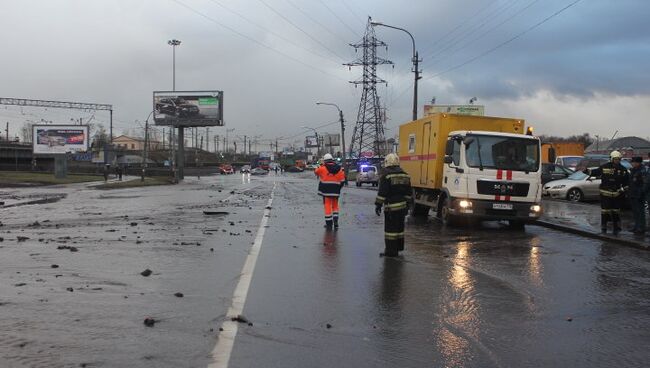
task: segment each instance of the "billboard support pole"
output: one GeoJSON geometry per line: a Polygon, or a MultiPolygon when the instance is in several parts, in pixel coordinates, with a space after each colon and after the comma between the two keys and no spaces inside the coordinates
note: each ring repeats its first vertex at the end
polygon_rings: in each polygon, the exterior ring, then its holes
{"type": "Polygon", "coordinates": [[[67,156],[64,154],[56,154],[58,155],[54,155],[55,167],[55,178],[58,179],[65,179],[67,175],[67,156]]]}
{"type": "Polygon", "coordinates": [[[185,159],[184,150],[185,152],[184,145],[184,127],[178,127],[178,140],[177,161],[176,165],[177,171],[177,180],[184,180],[184,171],[185,159]]]}

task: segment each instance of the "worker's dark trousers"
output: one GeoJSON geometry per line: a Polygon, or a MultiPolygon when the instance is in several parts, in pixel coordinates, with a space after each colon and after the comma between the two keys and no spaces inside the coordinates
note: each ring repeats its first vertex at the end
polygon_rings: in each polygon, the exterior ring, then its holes
{"type": "Polygon", "coordinates": [[[404,250],[404,224],[407,213],[407,209],[399,209],[401,210],[384,211],[385,219],[385,247],[384,256],[393,257],[398,255],[398,252],[404,250]]]}
{"type": "Polygon", "coordinates": [[[620,212],[622,204],[621,194],[615,197],[601,194],[600,198],[601,202],[601,228],[606,229],[607,223],[611,220],[613,223],[614,229],[620,230],[620,212]]]}
{"type": "Polygon", "coordinates": [[[646,231],[645,206],[645,202],[644,198],[631,198],[630,201],[632,211],[635,224],[634,225],[634,231],[646,231]]]}

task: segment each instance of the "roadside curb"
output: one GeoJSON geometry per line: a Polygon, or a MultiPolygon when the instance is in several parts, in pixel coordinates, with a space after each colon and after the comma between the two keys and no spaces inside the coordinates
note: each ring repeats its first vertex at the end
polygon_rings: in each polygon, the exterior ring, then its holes
{"type": "Polygon", "coordinates": [[[650,243],[633,239],[622,238],[616,236],[597,233],[570,226],[542,220],[538,220],[533,223],[536,225],[578,235],[600,240],[612,242],[644,250],[650,250],[650,243]]]}

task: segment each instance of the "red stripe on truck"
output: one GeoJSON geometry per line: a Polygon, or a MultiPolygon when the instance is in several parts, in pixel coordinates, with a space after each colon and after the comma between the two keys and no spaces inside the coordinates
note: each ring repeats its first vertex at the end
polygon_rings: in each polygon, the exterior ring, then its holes
{"type": "Polygon", "coordinates": [[[437,156],[434,152],[433,154],[423,155],[411,155],[401,156],[400,159],[402,161],[415,161],[430,160],[434,160],[438,157],[437,156]]]}
{"type": "MultiPolygon", "coordinates": [[[[503,170],[499,169],[497,170],[496,179],[498,180],[502,180],[503,176],[503,170]]],[[[495,197],[495,201],[499,201],[501,200],[501,196],[498,194],[496,194],[495,197]]]]}
{"type": "MultiPolygon", "coordinates": [[[[512,177],[513,173],[512,170],[508,170],[506,175],[506,179],[509,181],[513,180],[512,179],[512,177]]],[[[510,201],[511,197],[512,196],[506,196],[505,199],[506,201],[510,201]]]]}

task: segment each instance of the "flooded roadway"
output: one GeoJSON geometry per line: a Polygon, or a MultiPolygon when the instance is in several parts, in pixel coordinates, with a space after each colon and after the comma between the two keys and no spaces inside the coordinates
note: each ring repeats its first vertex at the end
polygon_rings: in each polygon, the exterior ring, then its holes
{"type": "Polygon", "coordinates": [[[494,224],[468,229],[445,229],[432,219],[407,224],[406,251],[397,260],[378,257],[383,248],[382,217],[374,216],[374,192],[353,187],[343,189],[341,228],[335,232],[324,231],[320,198],[315,196],[315,182],[302,176],[256,178],[243,183],[240,176],[202,178],[176,186],[101,192],[88,189],[74,189],[60,202],[2,210],[0,274],[0,366],[33,367],[95,366],[108,367],[204,367],[208,366],[247,255],[255,236],[275,181],[274,201],[243,311],[250,324],[240,324],[229,359],[229,367],[558,367],[645,367],[650,355],[643,347],[650,342],[650,253],[531,226],[524,232],[509,231],[494,224]],[[231,212],[221,218],[202,215],[205,208],[231,212]],[[160,321],[151,329],[141,323],[149,315],[160,321]],[[63,240],[80,251],[57,250],[63,240]],[[147,267],[154,272],[148,278],[138,274],[147,267]],[[17,235],[31,238],[19,243],[17,235]],[[39,220],[40,227],[27,226],[39,220]]]}

